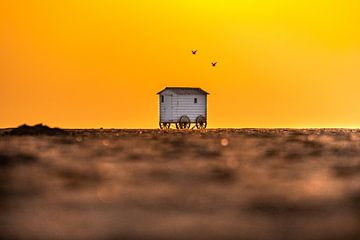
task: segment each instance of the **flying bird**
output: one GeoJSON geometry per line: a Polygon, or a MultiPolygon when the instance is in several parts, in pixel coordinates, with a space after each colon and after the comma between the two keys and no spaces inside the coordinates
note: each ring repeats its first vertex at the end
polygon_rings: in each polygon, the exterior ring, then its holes
{"type": "Polygon", "coordinates": [[[212,66],[215,67],[216,67],[217,63],[218,62],[211,62],[212,66]]]}
{"type": "Polygon", "coordinates": [[[195,55],[196,54],[198,50],[192,50],[192,54],[195,55]]]}

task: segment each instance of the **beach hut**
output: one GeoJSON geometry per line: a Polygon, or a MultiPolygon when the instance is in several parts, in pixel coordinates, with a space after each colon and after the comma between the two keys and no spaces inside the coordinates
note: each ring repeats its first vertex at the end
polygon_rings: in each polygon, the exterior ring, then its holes
{"type": "Polygon", "coordinates": [[[192,123],[199,129],[205,129],[207,125],[207,97],[208,93],[200,88],[186,87],[167,87],[156,94],[160,95],[159,96],[159,106],[160,118],[159,125],[161,129],[168,129],[171,127],[171,123],[175,125],[177,129],[189,129],[192,123]]]}

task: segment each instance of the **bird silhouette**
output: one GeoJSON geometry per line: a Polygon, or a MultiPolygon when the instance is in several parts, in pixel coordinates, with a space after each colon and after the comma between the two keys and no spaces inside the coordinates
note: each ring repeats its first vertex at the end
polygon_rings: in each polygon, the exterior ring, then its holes
{"type": "Polygon", "coordinates": [[[196,54],[198,50],[192,50],[192,54],[195,55],[196,54]]]}
{"type": "Polygon", "coordinates": [[[215,67],[216,67],[217,63],[218,62],[211,62],[212,66],[215,67]]]}

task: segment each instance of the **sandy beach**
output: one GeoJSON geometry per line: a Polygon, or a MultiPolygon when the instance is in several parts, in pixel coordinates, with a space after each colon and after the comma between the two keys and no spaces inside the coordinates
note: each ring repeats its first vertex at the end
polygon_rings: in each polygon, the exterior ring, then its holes
{"type": "Polygon", "coordinates": [[[67,134],[49,135],[8,135],[9,129],[0,130],[0,207],[0,239],[7,239],[207,239],[360,239],[360,130],[342,129],[213,129],[197,131],[125,130],[110,129],[96,130],[65,130],[67,134]]]}

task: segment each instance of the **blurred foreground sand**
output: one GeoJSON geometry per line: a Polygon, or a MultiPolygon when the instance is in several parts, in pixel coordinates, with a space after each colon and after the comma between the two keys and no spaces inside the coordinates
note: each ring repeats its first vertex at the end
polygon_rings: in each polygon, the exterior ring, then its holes
{"type": "Polygon", "coordinates": [[[201,131],[119,130],[68,130],[68,136],[6,136],[3,129],[0,133],[0,239],[197,239],[360,239],[360,130],[323,129],[293,130],[236,129],[220,130],[213,129],[201,131]]]}

